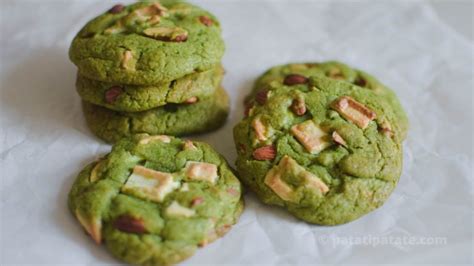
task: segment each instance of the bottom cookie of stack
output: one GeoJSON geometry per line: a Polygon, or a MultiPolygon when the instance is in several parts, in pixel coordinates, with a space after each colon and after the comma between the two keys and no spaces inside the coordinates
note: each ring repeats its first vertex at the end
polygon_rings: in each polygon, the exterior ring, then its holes
{"type": "Polygon", "coordinates": [[[109,143],[113,143],[124,137],[139,133],[175,135],[177,136],[207,132],[218,128],[225,123],[229,110],[229,101],[227,93],[223,88],[219,88],[213,96],[203,99],[198,102],[190,104],[171,104],[141,112],[135,112],[131,113],[114,111],[109,109],[88,103],[83,101],[83,110],[87,124],[91,130],[95,135],[109,143]]]}

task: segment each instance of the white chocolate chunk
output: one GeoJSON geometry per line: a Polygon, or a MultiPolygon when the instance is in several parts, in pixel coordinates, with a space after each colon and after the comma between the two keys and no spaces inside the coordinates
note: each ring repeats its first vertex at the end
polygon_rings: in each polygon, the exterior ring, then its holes
{"type": "Polygon", "coordinates": [[[327,134],[311,120],[304,121],[306,122],[295,125],[291,128],[291,132],[297,139],[305,148],[308,152],[314,154],[318,153],[323,150],[332,144],[326,140],[327,134]]]}
{"type": "Polygon", "coordinates": [[[99,178],[99,170],[102,166],[104,164],[105,160],[104,161],[103,159],[96,163],[96,164],[92,170],[90,175],[89,180],[90,182],[94,182],[98,180],[99,178]]]}
{"type": "Polygon", "coordinates": [[[167,216],[174,217],[191,217],[195,215],[195,210],[184,207],[180,205],[177,201],[173,201],[166,209],[165,212],[167,216]]]}
{"type": "Polygon", "coordinates": [[[376,118],[376,114],[365,106],[352,98],[348,96],[343,96],[334,101],[331,106],[346,119],[356,124],[359,128],[365,129],[369,124],[372,120],[376,118]]]}
{"type": "Polygon", "coordinates": [[[257,140],[261,141],[265,141],[268,139],[267,134],[268,132],[266,128],[259,117],[256,117],[252,122],[252,126],[255,132],[255,133],[257,140]]]}
{"type": "Polygon", "coordinates": [[[185,166],[184,171],[185,169],[185,175],[191,180],[206,181],[212,183],[210,184],[215,184],[218,178],[217,168],[218,167],[214,164],[199,162],[188,161],[185,166]]]}
{"type": "Polygon", "coordinates": [[[170,143],[171,141],[171,137],[166,135],[154,135],[156,136],[152,136],[144,138],[139,141],[139,144],[147,144],[154,141],[160,141],[164,143],[170,143]]]}
{"type": "Polygon", "coordinates": [[[126,50],[123,54],[123,56],[121,64],[122,68],[123,68],[127,70],[135,70],[135,67],[136,61],[134,60],[132,52],[130,50],[126,50]]]}
{"type": "Polygon", "coordinates": [[[101,233],[102,223],[100,218],[92,219],[87,219],[79,210],[75,210],[75,214],[78,220],[83,227],[96,243],[99,244],[101,243],[101,233]]]}
{"type": "Polygon", "coordinates": [[[298,164],[295,160],[288,156],[284,156],[280,161],[278,165],[274,166],[265,176],[264,183],[268,186],[283,200],[293,202],[297,201],[296,197],[295,190],[288,185],[281,177],[290,178],[295,178],[299,181],[301,185],[311,190],[324,194],[328,192],[329,188],[322,180],[312,173],[308,171],[302,166],[298,164]]]}
{"type": "Polygon", "coordinates": [[[122,192],[126,193],[157,202],[162,202],[165,196],[180,186],[179,182],[175,182],[173,179],[173,175],[169,173],[160,172],[137,165],[134,168],[133,172],[128,179],[126,183],[122,188],[122,192]]]}
{"type": "Polygon", "coordinates": [[[307,171],[306,171],[302,173],[302,175],[305,181],[305,187],[309,188],[313,190],[318,190],[323,194],[327,193],[329,190],[329,188],[323,181],[313,174],[307,171]]]}
{"type": "Polygon", "coordinates": [[[293,196],[293,189],[286,183],[281,179],[281,173],[279,173],[279,169],[273,167],[267,174],[264,180],[264,183],[269,187],[282,199],[286,201],[294,201],[293,196]]]}

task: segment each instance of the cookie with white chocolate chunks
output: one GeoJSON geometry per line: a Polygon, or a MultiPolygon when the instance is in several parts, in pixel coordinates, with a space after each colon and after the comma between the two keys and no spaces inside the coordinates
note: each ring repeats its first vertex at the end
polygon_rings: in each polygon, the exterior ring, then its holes
{"type": "MultiPolygon", "coordinates": [[[[272,67],[259,77],[251,93],[246,99],[245,103],[247,109],[256,104],[263,104],[265,97],[265,92],[268,86],[273,82],[280,83],[284,83],[289,86],[293,86],[306,83],[309,76],[319,75],[334,79],[348,82],[355,85],[372,91],[377,95],[387,101],[395,113],[397,120],[388,131],[398,131],[402,139],[405,139],[408,130],[409,124],[408,118],[399,101],[396,95],[393,91],[378,80],[364,71],[359,70],[337,61],[325,61],[327,62],[309,63],[293,63],[272,67]]],[[[299,108],[298,111],[303,112],[304,105],[298,105],[299,102],[296,99],[292,108],[299,108]]]]}
{"type": "Polygon", "coordinates": [[[111,152],[99,160],[89,165],[80,173],[69,194],[68,207],[84,229],[97,244],[104,243],[112,254],[123,261],[137,265],[167,265],[177,263],[192,255],[198,247],[202,247],[225,234],[237,220],[243,209],[243,202],[240,183],[223,157],[206,144],[164,135],[154,136],[139,134],[128,139],[124,139],[114,145],[111,152]]]}
{"type": "Polygon", "coordinates": [[[275,81],[267,86],[264,104],[257,104],[250,109],[247,116],[234,127],[234,139],[238,152],[236,164],[241,180],[255,192],[262,201],[268,204],[282,206],[295,216],[308,222],[325,225],[341,224],[354,220],[382,205],[395,187],[400,177],[402,162],[402,153],[401,138],[399,134],[387,134],[385,128],[398,120],[389,102],[372,91],[346,82],[331,79],[318,75],[299,80],[295,79],[296,84],[275,81]]]}
{"type": "Polygon", "coordinates": [[[78,67],[80,74],[90,79],[121,84],[150,85],[167,83],[193,73],[208,70],[219,64],[225,49],[221,33],[220,25],[215,16],[200,8],[184,1],[174,0],[150,1],[142,1],[126,6],[119,4],[87,23],[73,39],[69,52],[69,56],[72,62],[78,67]]]}

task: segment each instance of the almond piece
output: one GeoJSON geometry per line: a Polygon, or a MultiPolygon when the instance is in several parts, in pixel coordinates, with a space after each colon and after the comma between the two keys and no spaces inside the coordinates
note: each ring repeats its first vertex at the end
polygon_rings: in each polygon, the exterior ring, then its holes
{"type": "Polygon", "coordinates": [[[199,162],[189,161],[187,161],[184,169],[186,177],[187,177],[191,180],[206,181],[212,184],[215,184],[218,178],[217,167],[215,164],[199,162]]]}
{"type": "Polygon", "coordinates": [[[367,127],[372,120],[376,118],[376,114],[365,106],[352,98],[348,96],[342,96],[336,100],[331,104],[332,108],[338,112],[346,119],[354,123],[359,127],[363,129],[367,128],[367,127]]]}
{"type": "Polygon", "coordinates": [[[295,113],[297,116],[301,116],[305,114],[306,112],[306,106],[304,100],[305,99],[299,98],[295,99],[294,99],[290,107],[290,108],[294,114],[295,113]]]}
{"type": "Polygon", "coordinates": [[[200,16],[199,19],[200,22],[204,25],[208,27],[213,25],[213,23],[212,19],[206,16],[200,16]]]}
{"type": "Polygon", "coordinates": [[[262,89],[256,93],[255,98],[256,102],[260,104],[261,105],[265,104],[268,98],[268,93],[270,92],[266,89],[262,89]]]}
{"type": "Polygon", "coordinates": [[[176,189],[180,186],[179,182],[175,182],[172,174],[153,170],[139,165],[134,167],[134,168],[132,173],[122,188],[122,192],[141,198],[142,198],[157,202],[162,202],[167,194],[171,193],[172,191],[176,189]]]}
{"type": "Polygon", "coordinates": [[[129,233],[142,234],[146,233],[147,231],[145,227],[143,219],[139,219],[126,215],[122,215],[117,218],[114,222],[114,227],[121,231],[129,233]]]}
{"type": "Polygon", "coordinates": [[[254,149],[253,155],[254,159],[262,161],[267,160],[273,160],[276,156],[276,150],[275,146],[271,145],[267,145],[269,146],[264,146],[256,149],[255,151],[254,149]]]}
{"type": "Polygon", "coordinates": [[[311,120],[304,121],[306,122],[295,125],[291,128],[291,132],[296,138],[305,148],[309,153],[315,154],[320,152],[331,145],[326,139],[327,135],[324,131],[311,120]]]}
{"type": "Polygon", "coordinates": [[[347,147],[347,145],[344,139],[335,131],[332,134],[332,138],[334,142],[343,146],[347,147]]]}
{"type": "Polygon", "coordinates": [[[290,86],[302,84],[306,84],[308,82],[308,78],[302,75],[296,74],[291,74],[286,76],[283,82],[286,85],[290,86]]]}

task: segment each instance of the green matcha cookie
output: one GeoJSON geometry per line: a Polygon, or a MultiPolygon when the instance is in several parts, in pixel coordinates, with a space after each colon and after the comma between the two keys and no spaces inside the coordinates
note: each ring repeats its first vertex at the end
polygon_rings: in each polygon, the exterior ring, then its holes
{"type": "Polygon", "coordinates": [[[113,147],[111,152],[103,158],[89,165],[80,173],[69,194],[68,206],[89,235],[98,243],[104,243],[114,256],[128,263],[139,265],[167,265],[176,263],[193,255],[197,248],[205,245],[224,235],[237,220],[243,209],[243,199],[241,195],[241,185],[224,159],[207,144],[180,139],[164,135],[154,136],[140,134],[119,142],[113,147]]]}
{"type": "Polygon", "coordinates": [[[247,117],[234,127],[234,138],[238,153],[236,164],[241,180],[253,190],[263,202],[284,207],[295,216],[308,222],[325,225],[335,225],[352,221],[382,205],[389,196],[399,180],[402,164],[402,149],[400,136],[391,127],[398,119],[390,103],[373,91],[345,82],[316,75],[288,85],[278,82],[273,82],[267,86],[267,93],[259,99],[259,103],[250,109],[247,117]]]}
{"type": "Polygon", "coordinates": [[[151,85],[170,82],[186,75],[207,70],[219,64],[224,51],[224,44],[220,35],[221,31],[219,23],[212,14],[186,2],[185,1],[153,1],[139,2],[128,6],[118,5],[86,24],[73,40],[69,52],[69,56],[73,63],[78,66],[80,74],[91,79],[114,83],[142,85],[151,85]]]}
{"type": "Polygon", "coordinates": [[[83,100],[93,104],[102,106],[112,110],[130,112],[143,111],[161,106],[170,103],[175,103],[192,102],[213,95],[221,82],[224,71],[220,65],[210,70],[203,72],[190,74],[184,77],[165,84],[147,86],[127,85],[123,85],[98,81],[90,79],[78,74],[76,82],[76,89],[83,100]]]}
{"type": "Polygon", "coordinates": [[[228,114],[229,106],[229,101],[228,96],[224,89],[219,88],[215,94],[209,97],[201,99],[194,103],[178,104],[171,104],[141,112],[130,113],[113,111],[102,107],[83,102],[83,109],[87,123],[93,133],[103,140],[113,143],[124,137],[139,133],[178,135],[186,135],[196,133],[207,132],[216,129],[225,123],[228,114]]]}
{"type": "Polygon", "coordinates": [[[350,67],[342,63],[333,61],[318,63],[299,63],[276,66],[265,72],[256,82],[252,93],[246,98],[246,105],[249,107],[253,105],[253,100],[259,91],[265,91],[266,86],[274,82],[286,82],[290,84],[298,81],[298,79],[305,80],[306,77],[314,75],[322,75],[333,79],[342,80],[364,88],[369,89],[389,102],[398,120],[394,125],[399,129],[402,139],[406,138],[409,124],[407,116],[402,107],[396,95],[392,90],[385,86],[372,76],[362,71],[350,67]]]}

